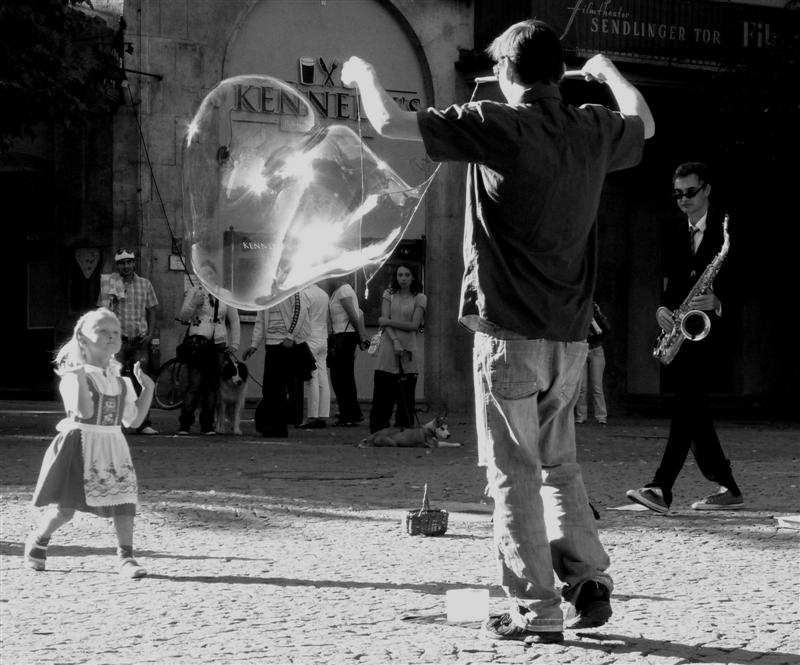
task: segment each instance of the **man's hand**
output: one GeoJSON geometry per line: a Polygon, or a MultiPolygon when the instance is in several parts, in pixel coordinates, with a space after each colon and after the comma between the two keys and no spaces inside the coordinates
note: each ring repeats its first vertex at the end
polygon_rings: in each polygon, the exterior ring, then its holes
{"type": "Polygon", "coordinates": [[[371,65],[362,59],[356,56],[352,56],[344,63],[341,74],[341,83],[347,87],[357,87],[363,80],[365,76],[374,76],[374,70],[371,65]]]}
{"type": "Polygon", "coordinates": [[[587,80],[595,80],[605,84],[610,79],[617,78],[621,78],[621,74],[611,60],[603,54],[598,54],[587,60],[581,71],[585,76],[587,80]]]}
{"type": "Polygon", "coordinates": [[[674,322],[671,310],[665,307],[659,307],[656,312],[656,317],[658,324],[662,330],[667,331],[671,330],[674,326],[674,322]]]}
{"type": "Polygon", "coordinates": [[[243,359],[245,360],[249,359],[252,355],[256,353],[257,349],[256,347],[250,347],[245,351],[243,355],[243,359]]]}
{"type": "Polygon", "coordinates": [[[707,293],[694,296],[690,302],[690,308],[705,311],[714,311],[718,309],[720,304],[719,300],[712,291],[707,293]]]}

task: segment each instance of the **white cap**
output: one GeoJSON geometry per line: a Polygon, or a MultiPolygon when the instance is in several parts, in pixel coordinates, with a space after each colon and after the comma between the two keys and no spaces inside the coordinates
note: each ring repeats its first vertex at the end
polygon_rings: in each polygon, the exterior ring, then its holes
{"type": "Polygon", "coordinates": [[[135,255],[132,250],[120,249],[116,253],[114,258],[115,262],[130,259],[135,261],[135,255]]]}

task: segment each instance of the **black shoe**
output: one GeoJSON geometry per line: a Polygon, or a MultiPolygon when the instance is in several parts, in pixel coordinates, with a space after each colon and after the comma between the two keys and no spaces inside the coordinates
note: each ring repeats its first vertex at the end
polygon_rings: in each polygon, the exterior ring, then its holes
{"type": "Polygon", "coordinates": [[[530,644],[549,644],[562,642],[564,638],[562,631],[540,632],[522,628],[514,624],[509,613],[504,613],[497,615],[492,615],[482,624],[482,632],[485,637],[496,640],[513,640],[520,641],[530,644]]]}
{"type": "Polygon", "coordinates": [[[587,581],[582,585],[575,602],[577,617],[567,627],[571,629],[580,629],[603,626],[613,614],[610,601],[610,590],[600,583],[593,581],[587,581]]]}

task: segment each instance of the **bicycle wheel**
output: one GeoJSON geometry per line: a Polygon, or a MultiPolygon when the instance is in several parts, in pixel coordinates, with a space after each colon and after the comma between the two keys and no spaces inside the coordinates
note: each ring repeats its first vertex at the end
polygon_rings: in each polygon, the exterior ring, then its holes
{"type": "Polygon", "coordinates": [[[174,358],[161,366],[155,381],[154,402],[160,409],[171,410],[178,408],[182,405],[184,396],[188,385],[188,367],[174,358]]]}

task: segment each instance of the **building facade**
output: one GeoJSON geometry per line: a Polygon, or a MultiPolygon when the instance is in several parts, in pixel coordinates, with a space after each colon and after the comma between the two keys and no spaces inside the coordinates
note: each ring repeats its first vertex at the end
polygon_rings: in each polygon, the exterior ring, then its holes
{"type": "MultiPolygon", "coordinates": [[[[798,367],[781,361],[776,348],[785,327],[785,308],[775,307],[770,287],[787,281],[789,260],[779,252],[767,258],[755,215],[777,216],[777,203],[765,208],[741,195],[749,164],[724,163],[723,138],[714,131],[716,107],[708,92],[710,78],[733,57],[765,47],[774,34],[790,25],[796,30],[798,13],[772,1],[746,4],[657,0],[572,1],[402,0],[135,0],[94,2],[99,11],[124,14],[132,54],[126,56],[126,102],[106,128],[83,140],[94,148],[82,152],[101,164],[99,182],[83,169],[83,184],[89,200],[98,199],[93,213],[59,211],[54,231],[55,275],[44,289],[31,257],[9,257],[14,271],[31,275],[24,305],[27,311],[47,311],[30,303],[43,302],[57,314],[35,329],[26,313],[28,330],[46,330],[35,344],[44,349],[58,342],[81,309],[91,305],[100,273],[111,271],[114,247],[136,245],[141,253],[139,272],[153,281],[161,303],[160,328],[162,357],[170,357],[184,330],[175,320],[187,281],[184,266],[193,244],[183,194],[183,155],[189,122],[206,94],[224,78],[249,74],[271,75],[296,87],[326,122],[343,124],[362,134],[365,144],[413,186],[424,182],[436,170],[419,145],[387,141],[373,135],[359,118],[357,98],[340,83],[341,64],[352,54],[372,61],[391,94],[407,109],[446,105],[497,94],[484,84],[475,90],[474,77],[488,73],[491,64],[481,52],[494,35],[515,21],[536,15],[560,31],[570,67],[577,67],[598,50],[607,53],[647,97],[656,118],[657,130],[640,167],[609,177],[598,219],[601,256],[597,298],[615,328],[607,346],[606,388],[612,412],[657,402],[663,391],[659,366],[649,353],[657,331],[653,314],[659,299],[661,226],[679,212],[669,197],[671,172],[679,162],[699,158],[717,166],[718,179],[711,199],[730,208],[732,231],[731,274],[742,287],[726,311],[729,357],[719,363],[716,392],[731,403],[760,405],[781,412],[798,397],[798,367]]],[[[471,336],[457,325],[465,171],[462,166],[445,164],[438,170],[398,253],[420,269],[429,303],[424,332],[424,370],[417,394],[434,408],[469,411],[472,405],[471,336]]],[[[568,101],[610,103],[601,85],[569,80],[562,88],[568,101]]],[[[384,273],[367,285],[356,274],[355,285],[371,325],[384,273]]],[[[243,112],[257,123],[274,111],[268,99],[250,91],[242,97],[243,112]]],[[[371,396],[371,359],[360,353],[357,366],[360,397],[371,396]]],[[[62,183],[66,165],[52,172],[62,183]]],[[[245,323],[243,346],[249,341],[249,325],[245,323]]],[[[67,164],[75,153],[57,156],[67,164]]],[[[251,362],[260,367],[261,353],[251,362]]]]}

